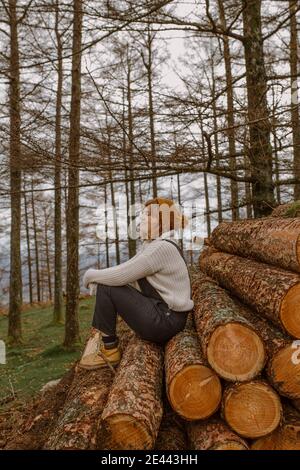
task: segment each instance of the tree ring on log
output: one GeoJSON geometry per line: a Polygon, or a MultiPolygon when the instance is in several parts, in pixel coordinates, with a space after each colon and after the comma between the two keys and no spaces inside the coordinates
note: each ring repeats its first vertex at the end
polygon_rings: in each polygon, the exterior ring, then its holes
{"type": "Polygon", "coordinates": [[[221,450],[219,451],[228,450],[248,450],[248,447],[247,447],[241,443],[240,443],[236,441],[227,441],[223,443],[219,443],[209,448],[208,450],[212,450],[216,451],[221,450]]]}
{"type": "Polygon", "coordinates": [[[247,438],[255,438],[264,436],[270,433],[276,429],[280,422],[282,414],[282,408],[279,396],[272,388],[265,383],[252,381],[252,382],[238,384],[230,389],[228,394],[224,395],[224,418],[232,429],[240,435],[247,438]]]}
{"type": "Polygon", "coordinates": [[[112,445],[117,448],[123,450],[150,449],[153,443],[153,439],[150,432],[144,424],[132,416],[125,414],[116,414],[105,419],[105,425],[111,439],[112,445]]]}
{"type": "Polygon", "coordinates": [[[216,374],[208,367],[199,364],[196,364],[185,367],[174,376],[168,388],[168,398],[174,410],[185,419],[190,420],[204,419],[212,415],[217,409],[221,401],[222,391],[220,380],[216,374]]]}
{"type": "Polygon", "coordinates": [[[280,318],[283,325],[287,332],[292,336],[296,338],[300,339],[300,283],[297,283],[290,288],[284,297],[281,304],[280,313],[280,318]]]}
{"type": "Polygon", "coordinates": [[[300,358],[296,357],[294,359],[293,355],[295,355],[296,349],[292,347],[292,344],[289,345],[279,350],[270,361],[268,368],[268,375],[273,385],[279,392],[281,394],[289,398],[295,399],[300,398],[300,358]]]}
{"type": "Polygon", "coordinates": [[[261,371],[264,366],[266,358],[264,346],[263,342],[257,333],[247,326],[240,323],[231,322],[224,325],[218,326],[212,334],[208,344],[207,353],[207,358],[210,365],[220,376],[227,380],[234,381],[244,381],[252,379],[261,371]]]}

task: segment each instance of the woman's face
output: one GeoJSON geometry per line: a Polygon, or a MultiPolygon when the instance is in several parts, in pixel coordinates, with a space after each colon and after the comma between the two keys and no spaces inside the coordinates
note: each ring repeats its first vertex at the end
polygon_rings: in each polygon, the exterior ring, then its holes
{"type": "Polygon", "coordinates": [[[155,210],[150,212],[150,206],[146,206],[143,210],[141,214],[140,231],[139,229],[140,237],[142,239],[151,239],[155,238],[160,235],[159,234],[159,216],[155,214],[155,210]]]}

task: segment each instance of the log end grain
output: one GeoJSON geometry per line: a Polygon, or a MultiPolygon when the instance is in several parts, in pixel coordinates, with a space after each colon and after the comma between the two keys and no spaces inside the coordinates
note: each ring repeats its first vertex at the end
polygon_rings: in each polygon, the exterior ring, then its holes
{"type": "Polygon", "coordinates": [[[263,342],[256,332],[244,325],[232,322],[217,327],[210,338],[207,350],[207,356],[210,366],[223,378],[230,381],[244,381],[252,379],[261,371],[264,366],[266,358],[264,346],[263,342]]]}
{"type": "Polygon", "coordinates": [[[283,409],[284,407],[284,412],[283,419],[281,424],[274,432],[267,436],[257,439],[252,445],[251,450],[300,450],[300,414],[290,406],[285,403],[283,409]]]}
{"type": "Polygon", "coordinates": [[[218,450],[222,451],[227,450],[248,450],[248,447],[245,445],[236,441],[226,441],[228,442],[221,443],[215,446],[210,448],[209,450],[218,450]]]}
{"type": "Polygon", "coordinates": [[[185,367],[174,376],[170,384],[168,391],[168,396],[170,403],[175,411],[187,420],[192,420],[203,419],[213,414],[217,409],[221,401],[222,392],[221,385],[219,378],[210,368],[200,364],[196,364],[185,367]]]}
{"type": "Polygon", "coordinates": [[[106,420],[105,425],[107,431],[114,450],[122,450],[151,449],[153,442],[152,434],[149,431],[144,423],[135,419],[134,417],[124,414],[117,414],[112,416],[111,416],[106,420]]]}
{"type": "Polygon", "coordinates": [[[224,395],[223,412],[225,420],[233,430],[243,437],[254,439],[268,434],[276,429],[280,422],[282,414],[282,408],[279,396],[272,388],[265,383],[256,381],[238,384],[230,389],[228,393],[224,395]]]}
{"type": "Polygon", "coordinates": [[[291,343],[285,347],[281,349],[274,355],[269,364],[268,369],[268,376],[272,383],[272,384],[280,394],[293,399],[300,399],[300,362],[298,356],[297,358],[295,347],[294,349],[291,343]]]}
{"type": "Polygon", "coordinates": [[[296,338],[300,339],[300,282],[291,287],[287,292],[283,299],[281,303],[280,312],[280,318],[283,325],[287,332],[292,336],[296,338]]]}

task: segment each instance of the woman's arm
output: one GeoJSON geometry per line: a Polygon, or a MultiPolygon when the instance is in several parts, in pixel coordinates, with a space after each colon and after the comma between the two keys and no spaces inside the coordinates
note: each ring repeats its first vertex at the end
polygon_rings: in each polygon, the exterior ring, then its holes
{"type": "Polygon", "coordinates": [[[159,270],[155,265],[148,255],[141,254],[132,258],[127,261],[116,266],[98,270],[90,268],[86,271],[83,277],[83,283],[84,287],[88,288],[89,283],[101,283],[106,285],[119,286],[125,285],[143,277],[148,276],[159,270]]]}

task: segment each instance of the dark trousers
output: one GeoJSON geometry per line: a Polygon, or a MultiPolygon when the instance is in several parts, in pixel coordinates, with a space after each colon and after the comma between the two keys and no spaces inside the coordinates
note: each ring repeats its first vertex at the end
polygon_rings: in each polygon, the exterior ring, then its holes
{"type": "Polygon", "coordinates": [[[96,300],[93,321],[92,323],[93,327],[108,335],[115,335],[117,316],[119,314],[131,329],[139,336],[143,339],[151,341],[163,345],[173,336],[184,328],[187,320],[188,312],[171,312],[161,300],[146,296],[141,292],[130,285],[118,286],[108,286],[101,284],[97,284],[96,300]]]}

